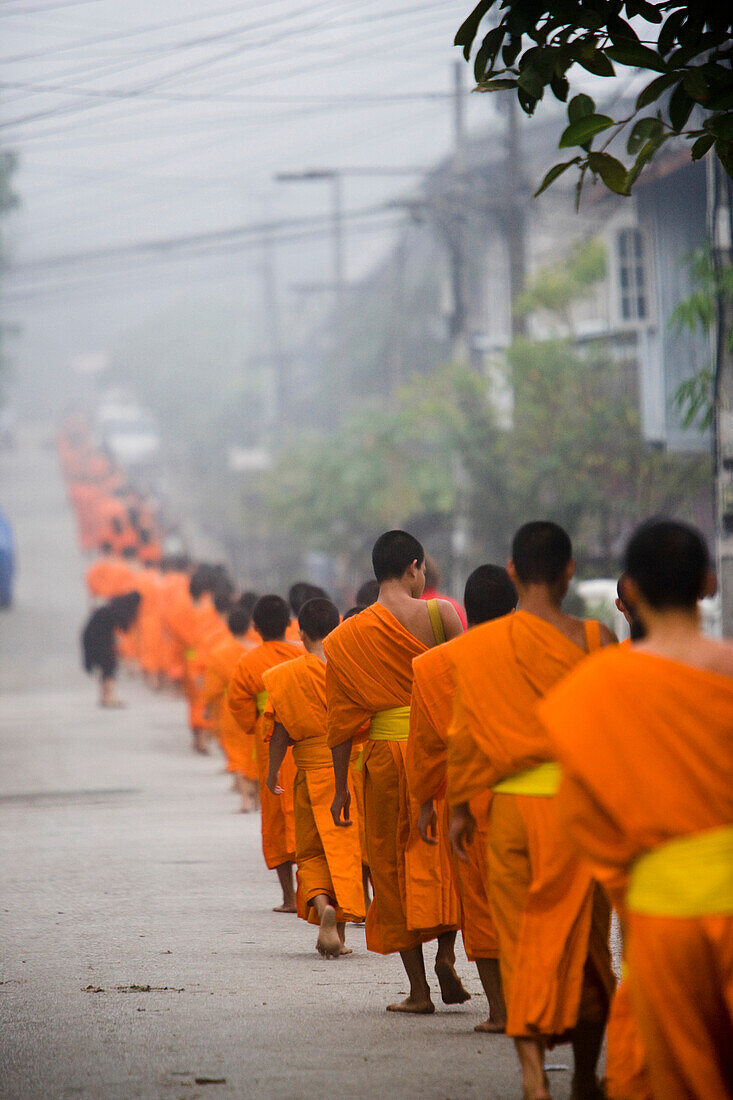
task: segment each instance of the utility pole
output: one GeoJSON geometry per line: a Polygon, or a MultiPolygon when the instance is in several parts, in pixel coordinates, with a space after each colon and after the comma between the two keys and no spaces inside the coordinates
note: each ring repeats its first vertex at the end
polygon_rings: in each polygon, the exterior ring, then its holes
{"type": "Polygon", "coordinates": [[[515,306],[525,286],[526,276],[525,204],[526,196],[526,184],[521,164],[519,108],[516,96],[512,92],[504,101],[507,111],[505,139],[506,145],[507,176],[509,189],[504,218],[510,271],[511,313],[511,334],[513,339],[526,334],[526,322],[524,317],[516,313],[515,306]]]}
{"type": "Polygon", "coordinates": [[[273,445],[279,443],[281,447],[287,445],[287,438],[290,421],[289,396],[289,381],[287,377],[287,366],[282,344],[281,323],[275,266],[274,243],[272,234],[268,233],[263,240],[261,265],[263,293],[263,302],[269,347],[269,357],[273,374],[273,445]]]}
{"type": "Polygon", "coordinates": [[[716,312],[713,440],[716,498],[716,554],[722,612],[722,632],[724,637],[733,638],[733,353],[729,347],[733,328],[733,304],[723,288],[722,272],[733,263],[733,198],[730,180],[716,156],[712,155],[708,160],[708,185],[711,251],[716,288],[716,312]]]}

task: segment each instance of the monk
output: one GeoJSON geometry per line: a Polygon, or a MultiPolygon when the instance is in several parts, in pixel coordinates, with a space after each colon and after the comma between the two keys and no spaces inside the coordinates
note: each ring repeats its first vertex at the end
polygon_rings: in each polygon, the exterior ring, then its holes
{"type": "Polygon", "coordinates": [[[293,759],[297,770],[294,786],[295,855],[298,869],[298,916],[319,925],[316,949],[325,958],[336,958],[352,952],[345,945],[345,922],[365,919],[358,830],[337,828],[330,813],[335,792],[332,759],[327,743],[326,666],[323,641],[340,623],[337,607],[327,599],[313,598],[300,608],[298,621],[305,654],[264,672],[263,681],[269,697],[264,719],[265,737],[270,733],[267,787],[272,794],[279,797],[284,793],[277,779],[289,745],[293,745],[293,759]]]}
{"type": "Polygon", "coordinates": [[[134,589],[134,573],[127,562],[113,553],[112,545],[105,541],[100,548],[100,557],[91,564],[86,572],[85,580],[90,597],[94,600],[106,600],[134,589]]]}
{"type": "Polygon", "coordinates": [[[274,796],[266,786],[269,767],[268,747],[264,739],[262,718],[267,704],[267,696],[263,676],[266,671],[285,661],[290,661],[303,654],[302,646],[285,640],[290,618],[289,606],[280,596],[270,594],[260,597],[253,609],[253,623],[263,642],[240,657],[227,696],[232,715],[246,736],[253,735],[258,768],[261,809],[262,848],[267,868],[276,870],[283,897],[283,902],[272,910],[281,913],[297,913],[293,870],[295,847],[293,812],[293,788],[295,769],[291,752],[287,753],[280,770],[279,786],[284,790],[282,795],[274,796]]]}
{"type": "Polygon", "coordinates": [[[288,591],[288,601],[291,611],[291,619],[286,636],[287,641],[300,641],[300,630],[298,624],[298,617],[301,609],[308,600],[316,598],[329,599],[328,594],[320,587],[304,581],[299,581],[292,584],[288,591]]]}
{"type": "Polygon", "coordinates": [[[236,787],[241,799],[240,813],[250,813],[259,807],[259,788],[258,773],[253,736],[245,737],[231,712],[227,695],[228,689],[240,658],[250,647],[245,641],[250,625],[251,615],[242,605],[235,603],[228,615],[227,622],[229,635],[213,646],[206,655],[207,667],[204,686],[204,701],[208,716],[214,721],[227,763],[227,771],[233,774],[236,787]]]}
{"type": "Polygon", "coordinates": [[[450,649],[456,687],[452,731],[448,743],[448,799],[454,810],[451,834],[458,851],[476,828],[469,800],[493,788],[488,843],[488,869],[491,912],[498,938],[501,974],[507,1009],[507,1034],[513,1036],[521,1067],[525,1100],[548,1100],[550,1094],[544,1068],[544,1051],[550,1043],[572,1039],[575,1061],[572,1100],[594,1100],[599,1095],[596,1071],[613,984],[608,942],[610,911],[606,898],[586,865],[569,849],[556,809],[557,769],[551,743],[534,710],[541,697],[592,650],[616,640],[606,626],[573,618],[561,610],[575,568],[569,536],[554,523],[539,521],[524,525],[515,535],[507,571],[519,595],[519,611],[474,629],[450,649]]]}
{"type": "Polygon", "coordinates": [[[462,632],[459,618],[451,605],[440,601],[428,604],[420,599],[425,583],[425,551],[412,535],[398,530],[385,533],[376,541],[372,556],[375,575],[380,585],[378,602],[338,626],[325,640],[328,717],[328,741],[333,756],[335,776],[334,821],[342,827],[350,826],[348,772],[354,738],[366,741],[363,759],[366,846],[374,893],[366,921],[366,937],[368,949],[385,954],[399,951],[411,988],[407,1000],[387,1006],[389,1011],[421,1014],[435,1012],[423,960],[422,943],[439,938],[435,967],[444,1003],[463,1003],[468,997],[454,970],[456,926],[414,930],[407,923],[407,889],[429,891],[435,883],[407,882],[405,853],[409,837],[409,803],[404,762],[408,733],[413,659],[433,646],[462,632]]]}
{"type": "MultiPolygon", "coordinates": [[[[464,859],[456,858],[448,839],[449,822],[445,800],[448,734],[452,716],[454,689],[451,665],[448,656],[453,642],[430,650],[413,661],[414,676],[406,767],[410,792],[421,806],[417,829],[424,842],[437,846],[439,837],[448,847],[460,901],[460,925],[467,957],[475,962],[489,1005],[489,1018],[475,1027],[476,1031],[495,1033],[504,1031],[506,1016],[498,960],[498,945],[489,906],[486,850],[491,793],[486,791],[471,800],[470,808],[477,825],[464,859]]],[[[470,575],[465,586],[464,603],[469,629],[512,612],[518,603],[516,591],[504,568],[487,564],[479,567],[470,575]]]]}
{"type": "Polygon", "coordinates": [[[645,637],[632,646],[596,655],[551,692],[538,710],[564,769],[557,805],[570,839],[587,858],[624,884],[625,951],[631,1004],[647,1057],[652,1096],[657,1100],[731,1100],[733,1093],[733,642],[703,637],[697,600],[714,593],[715,581],[704,539],[694,528],[676,521],[650,521],[635,532],[627,546],[625,595],[645,629],[645,637]]]}
{"type": "Polygon", "coordinates": [[[137,591],[114,597],[107,603],[94,610],[85,625],[82,635],[83,662],[85,670],[93,675],[95,670],[99,670],[100,691],[99,706],[107,708],[125,705],[117,698],[114,688],[117,665],[116,632],[128,632],[137,618],[140,601],[140,595],[137,591]]]}

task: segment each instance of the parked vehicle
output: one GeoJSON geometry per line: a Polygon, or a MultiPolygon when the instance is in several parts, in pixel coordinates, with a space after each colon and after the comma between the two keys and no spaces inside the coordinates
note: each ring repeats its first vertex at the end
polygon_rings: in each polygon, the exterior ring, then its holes
{"type": "Polygon", "coordinates": [[[15,569],[15,552],[12,528],[9,520],[4,512],[0,509],[0,608],[8,608],[12,605],[14,573],[15,569]]]}

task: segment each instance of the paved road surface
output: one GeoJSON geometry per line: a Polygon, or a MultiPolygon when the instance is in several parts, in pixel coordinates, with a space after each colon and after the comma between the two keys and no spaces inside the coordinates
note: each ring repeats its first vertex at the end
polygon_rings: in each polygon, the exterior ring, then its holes
{"type": "MultiPolygon", "coordinates": [[[[79,670],[77,637],[86,609],[82,568],[48,433],[24,431],[14,454],[0,454],[0,501],[15,521],[20,561],[16,606],[0,616],[0,807],[2,817],[0,925],[4,951],[0,981],[0,1096],[9,1100],[131,1100],[221,1100],[232,1097],[283,1100],[322,1094],[372,1100],[376,1096],[422,1100],[516,1100],[520,1095],[511,1043],[503,1037],[478,1037],[472,1027],[486,1012],[477,979],[463,957],[458,966],[475,998],[465,1006],[439,1009],[431,1018],[395,1018],[383,1008],[406,991],[398,960],[366,954],[362,928],[348,932],[354,956],[324,963],[313,950],[313,931],[301,921],[269,911],[278,898],[274,878],[261,861],[258,818],[238,815],[219,757],[197,758],[189,750],[181,701],[153,695],[134,682],[121,685],[130,705],[126,711],[103,713],[94,705],[95,687],[79,670]]],[[[569,1072],[553,1073],[555,1096],[568,1097],[569,1072]]],[[[569,1050],[564,1046],[550,1060],[569,1064],[569,1050]]]]}

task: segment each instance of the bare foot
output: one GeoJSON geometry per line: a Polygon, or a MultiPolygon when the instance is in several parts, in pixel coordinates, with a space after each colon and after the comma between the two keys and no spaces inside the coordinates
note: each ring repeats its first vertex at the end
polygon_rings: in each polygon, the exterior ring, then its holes
{"type": "Polygon", "coordinates": [[[339,952],[340,956],[349,955],[354,952],[349,948],[342,944],[339,952]]]}
{"type": "Polygon", "coordinates": [[[422,1001],[415,1000],[411,997],[407,997],[404,1001],[387,1006],[387,1011],[392,1012],[410,1014],[433,1014],[436,1008],[430,999],[422,1001]]]}
{"type": "Polygon", "coordinates": [[[297,913],[297,906],[292,903],[284,904],[274,907],[272,911],[278,913],[297,913]]]}
{"type": "Polygon", "coordinates": [[[117,699],[108,699],[110,700],[100,701],[99,706],[101,707],[113,709],[118,709],[126,707],[126,703],[121,700],[117,699]]]}
{"type": "Polygon", "coordinates": [[[247,814],[251,812],[250,805],[242,805],[236,812],[240,814],[247,814]]]}
{"type": "Polygon", "coordinates": [[[537,1089],[523,1092],[523,1100],[552,1100],[551,1094],[549,1088],[549,1082],[546,1075],[543,1075],[543,1084],[537,1089]]]}
{"type": "Polygon", "coordinates": [[[505,1031],[505,1025],[497,1023],[489,1017],[488,1019],[474,1026],[474,1031],[482,1033],[497,1034],[503,1034],[505,1031]]]}
{"type": "Polygon", "coordinates": [[[445,1004],[461,1004],[470,999],[470,995],[464,987],[453,966],[448,964],[440,964],[436,962],[435,970],[440,986],[442,999],[445,1004]]]}
{"type": "Polygon", "coordinates": [[[322,913],[316,947],[319,954],[326,958],[337,958],[342,952],[342,944],[337,929],[337,915],[333,906],[327,905],[322,913]]]}

